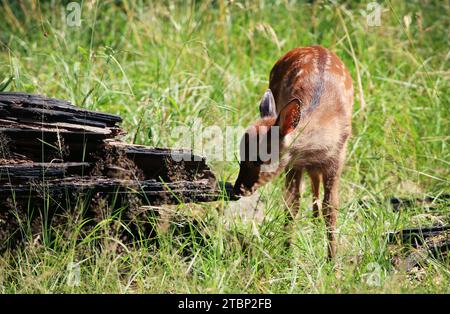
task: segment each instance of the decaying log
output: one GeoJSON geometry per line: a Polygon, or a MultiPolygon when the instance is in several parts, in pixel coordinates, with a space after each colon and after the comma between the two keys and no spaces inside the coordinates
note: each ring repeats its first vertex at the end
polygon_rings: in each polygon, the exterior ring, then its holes
{"type": "Polygon", "coordinates": [[[441,235],[441,234],[450,232],[450,225],[444,225],[446,226],[441,226],[420,228],[404,229],[396,232],[392,232],[388,233],[388,243],[399,243],[408,244],[414,247],[417,247],[426,242],[427,239],[441,235]]]}
{"type": "Polygon", "coordinates": [[[189,150],[158,148],[127,144],[120,140],[120,136],[126,133],[120,128],[121,117],[114,115],[81,109],[66,101],[21,93],[0,93],[0,250],[24,241],[23,234],[29,233],[33,236],[42,231],[41,226],[46,223],[63,228],[67,217],[83,215],[83,228],[92,228],[103,215],[103,210],[112,211],[109,215],[120,213],[121,224],[127,225],[125,233],[143,229],[147,235],[153,233],[153,226],[146,217],[154,214],[148,205],[174,204],[192,202],[208,202],[231,196],[231,183],[219,184],[204,158],[195,155],[189,150]],[[23,221],[27,221],[30,231],[25,231],[23,221]]]}
{"type": "Polygon", "coordinates": [[[49,197],[54,200],[58,199],[62,200],[68,197],[79,197],[80,193],[92,195],[99,193],[104,196],[118,196],[121,194],[132,194],[137,196],[143,200],[145,204],[174,204],[182,202],[205,202],[214,201],[218,199],[217,191],[211,188],[211,184],[209,180],[183,181],[170,182],[166,183],[153,180],[145,180],[141,181],[125,180],[98,176],[94,178],[88,177],[84,179],[75,177],[71,177],[63,179],[52,179],[41,182],[33,181],[27,184],[4,184],[0,186],[0,198],[5,200],[10,197],[17,201],[25,201],[43,199],[49,197]]]}
{"type": "Polygon", "coordinates": [[[128,192],[133,193],[148,205],[165,203],[170,204],[185,202],[212,201],[222,197],[231,191],[230,184],[220,188],[214,175],[207,165],[205,159],[187,150],[148,147],[123,143],[118,137],[125,133],[118,125],[121,121],[120,116],[81,109],[67,101],[21,93],[0,93],[0,197],[4,200],[12,198],[17,201],[44,198],[40,191],[45,191],[59,202],[68,198],[62,194],[96,193],[107,194],[128,192]]]}
{"type": "Polygon", "coordinates": [[[122,131],[118,125],[121,120],[119,116],[80,109],[66,101],[41,96],[18,93],[0,93],[0,129],[1,159],[16,159],[15,155],[26,155],[31,161],[42,162],[50,162],[56,159],[75,162],[86,161],[96,152],[105,139],[117,137],[122,131]]]}
{"type": "MultiPolygon", "coordinates": [[[[91,164],[86,162],[76,162],[54,163],[46,163],[24,162],[23,163],[13,164],[0,164],[0,189],[5,189],[7,185],[10,185],[14,183],[23,183],[32,180],[46,180],[58,178],[62,178],[69,176],[83,173],[83,171],[89,171],[91,164]]],[[[2,196],[8,196],[7,194],[2,196]]]]}
{"type": "Polygon", "coordinates": [[[118,129],[116,124],[121,122],[122,120],[119,116],[81,109],[64,100],[50,98],[39,95],[35,95],[22,93],[8,93],[4,92],[0,94],[0,118],[7,120],[20,122],[25,124],[34,122],[37,123],[67,123],[79,127],[86,126],[90,126],[102,128],[118,129]]]}
{"type": "Polygon", "coordinates": [[[450,225],[421,228],[406,229],[395,232],[391,232],[387,234],[388,243],[405,246],[410,249],[405,258],[394,257],[394,264],[403,269],[409,271],[415,267],[424,264],[429,256],[443,260],[448,260],[448,254],[450,251],[450,225]]]}

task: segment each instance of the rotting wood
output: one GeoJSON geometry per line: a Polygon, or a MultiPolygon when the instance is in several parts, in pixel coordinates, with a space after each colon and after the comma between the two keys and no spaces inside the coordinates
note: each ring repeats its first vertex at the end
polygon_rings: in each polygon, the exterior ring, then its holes
{"type": "Polygon", "coordinates": [[[15,201],[24,199],[25,201],[43,199],[47,197],[54,199],[62,199],[83,194],[93,194],[100,193],[105,196],[117,196],[121,194],[133,194],[144,200],[144,203],[151,204],[175,204],[181,202],[203,202],[214,201],[218,199],[217,191],[211,188],[210,181],[206,180],[169,182],[165,183],[154,180],[145,180],[141,181],[123,180],[98,176],[94,178],[89,177],[85,179],[73,177],[62,179],[50,179],[43,182],[36,181],[25,184],[12,184],[8,183],[0,185],[0,198],[5,199],[12,196],[15,201]]]}
{"type": "Polygon", "coordinates": [[[96,193],[107,194],[133,191],[146,205],[157,204],[175,204],[181,202],[203,202],[216,200],[231,192],[230,183],[220,187],[204,158],[195,155],[188,150],[149,147],[123,143],[118,137],[125,133],[118,125],[122,120],[119,116],[77,108],[67,101],[22,93],[0,93],[0,184],[0,196],[3,201],[12,198],[16,200],[36,199],[45,197],[40,191],[45,191],[60,202],[67,198],[62,194],[96,193]]]}
{"type": "Polygon", "coordinates": [[[409,244],[414,247],[416,247],[424,243],[428,238],[437,236],[441,234],[446,232],[450,232],[450,225],[445,225],[443,226],[439,226],[420,228],[405,229],[395,232],[391,232],[387,234],[389,243],[398,243],[409,244]]]}
{"type": "Polygon", "coordinates": [[[391,232],[387,234],[387,240],[389,244],[397,244],[407,248],[406,256],[402,258],[398,255],[394,256],[393,262],[398,267],[406,271],[410,271],[415,267],[426,264],[428,257],[432,257],[449,262],[448,255],[450,252],[450,225],[429,227],[406,229],[395,232],[391,232]]]}
{"type": "Polygon", "coordinates": [[[6,119],[10,119],[14,121],[25,122],[35,121],[36,122],[63,122],[72,123],[78,125],[88,125],[100,127],[106,127],[117,128],[116,124],[121,122],[122,120],[119,116],[115,115],[82,109],[72,105],[69,101],[51,98],[39,95],[11,92],[2,92],[0,95],[0,117],[6,119]]]}
{"type": "Polygon", "coordinates": [[[231,183],[219,183],[203,157],[194,155],[190,150],[148,147],[121,142],[120,136],[126,133],[118,126],[122,120],[119,116],[77,108],[67,101],[22,93],[0,93],[0,251],[24,242],[27,238],[26,234],[39,238],[43,225],[51,224],[53,230],[60,228],[64,231],[70,217],[84,217],[83,229],[87,232],[105,218],[113,220],[120,216],[120,225],[127,226],[120,231],[121,236],[137,239],[143,235],[151,238],[154,228],[150,218],[159,214],[147,209],[149,205],[161,205],[194,202],[209,202],[233,196],[231,183]]]}
{"type": "Polygon", "coordinates": [[[13,182],[26,182],[27,180],[46,179],[63,178],[67,176],[78,174],[89,171],[92,165],[86,162],[76,162],[54,163],[46,163],[24,162],[25,163],[9,164],[0,164],[0,184],[10,184],[13,182]]]}

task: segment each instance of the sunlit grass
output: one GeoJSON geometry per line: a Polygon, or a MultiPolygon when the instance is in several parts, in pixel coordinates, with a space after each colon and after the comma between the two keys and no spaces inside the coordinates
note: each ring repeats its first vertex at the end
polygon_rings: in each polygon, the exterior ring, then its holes
{"type": "MultiPolygon", "coordinates": [[[[0,78],[7,90],[31,92],[69,100],[81,107],[119,114],[124,118],[123,127],[128,133],[123,140],[154,146],[172,146],[176,144],[169,131],[179,125],[192,126],[195,118],[200,118],[205,126],[248,125],[258,116],[258,103],[267,86],[270,68],[282,54],[297,46],[320,44],[335,51],[349,68],[354,80],[356,97],[353,124],[353,135],[348,150],[348,160],[341,183],[341,211],[338,219],[339,253],[335,264],[325,260],[326,239],[323,225],[313,221],[309,212],[310,195],[308,189],[304,195],[302,219],[297,222],[295,248],[286,250],[284,244],[289,236],[281,229],[287,212],[281,197],[283,183],[281,179],[261,189],[261,201],[265,216],[260,224],[230,215],[227,201],[193,206],[182,204],[176,208],[177,215],[166,232],[157,235],[157,241],[144,239],[134,246],[124,246],[107,218],[80,242],[82,219],[73,221],[49,243],[43,239],[15,252],[6,252],[0,259],[0,291],[4,293],[25,292],[319,292],[449,292],[450,273],[447,261],[431,261],[425,268],[409,274],[395,269],[391,262],[392,255],[383,236],[386,231],[424,225],[449,223],[447,203],[434,210],[415,208],[394,212],[382,201],[392,196],[419,197],[449,193],[448,151],[449,73],[448,22],[449,6],[447,1],[379,1],[383,8],[381,27],[368,27],[360,11],[366,9],[366,3],[321,1],[313,4],[283,1],[279,3],[248,1],[216,2],[125,1],[83,1],[80,27],[70,27],[64,22],[65,7],[57,1],[3,1],[0,6],[4,14],[0,29],[0,78]],[[67,285],[67,265],[73,262],[80,264],[81,280],[78,286],[67,285]],[[368,285],[367,275],[373,271],[373,265],[379,266],[380,284],[368,285]],[[372,202],[369,208],[361,205],[360,200],[372,202]],[[180,223],[188,231],[179,235],[180,223]],[[361,94],[366,106],[361,109],[361,94]]],[[[211,166],[218,177],[233,182],[239,169],[236,162],[212,162],[211,166]]],[[[114,223],[119,224],[121,219],[113,216],[114,223]]]]}

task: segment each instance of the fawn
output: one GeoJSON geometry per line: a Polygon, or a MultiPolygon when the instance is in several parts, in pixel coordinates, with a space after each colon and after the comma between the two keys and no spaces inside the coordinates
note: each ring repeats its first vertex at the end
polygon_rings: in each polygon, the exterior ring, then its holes
{"type": "Polygon", "coordinates": [[[234,187],[234,193],[241,195],[248,195],[283,171],[286,170],[286,182],[285,199],[289,206],[292,219],[296,216],[300,206],[301,188],[303,172],[306,171],[310,175],[313,198],[313,216],[319,217],[319,202],[320,184],[323,183],[324,195],[322,206],[322,214],[325,220],[328,240],[328,257],[333,258],[336,253],[336,244],[335,231],[337,211],[339,204],[338,185],[345,158],[347,141],[351,133],[351,122],[353,103],[353,82],[348,70],[334,53],[320,46],[294,48],[276,62],[270,73],[269,89],[265,93],[260,104],[260,119],[247,130],[241,142],[240,171],[234,187]],[[269,153],[276,150],[279,156],[275,169],[266,172],[263,167],[273,162],[274,156],[264,160],[260,157],[260,143],[264,142],[269,153]],[[259,144],[256,152],[252,158],[251,142],[259,144]],[[275,138],[277,143],[271,144],[275,138]]]}

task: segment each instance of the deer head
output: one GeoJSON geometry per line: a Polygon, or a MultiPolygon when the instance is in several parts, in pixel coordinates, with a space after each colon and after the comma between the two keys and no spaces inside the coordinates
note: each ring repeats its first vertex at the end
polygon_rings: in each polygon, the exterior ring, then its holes
{"type": "Polygon", "coordinates": [[[238,195],[250,195],[258,188],[272,179],[289,163],[289,154],[287,154],[287,149],[291,144],[293,139],[292,136],[301,118],[300,103],[299,99],[293,99],[277,113],[274,97],[269,88],[265,93],[260,104],[260,110],[261,118],[247,129],[240,143],[240,169],[239,174],[234,186],[234,192],[238,195]]]}

